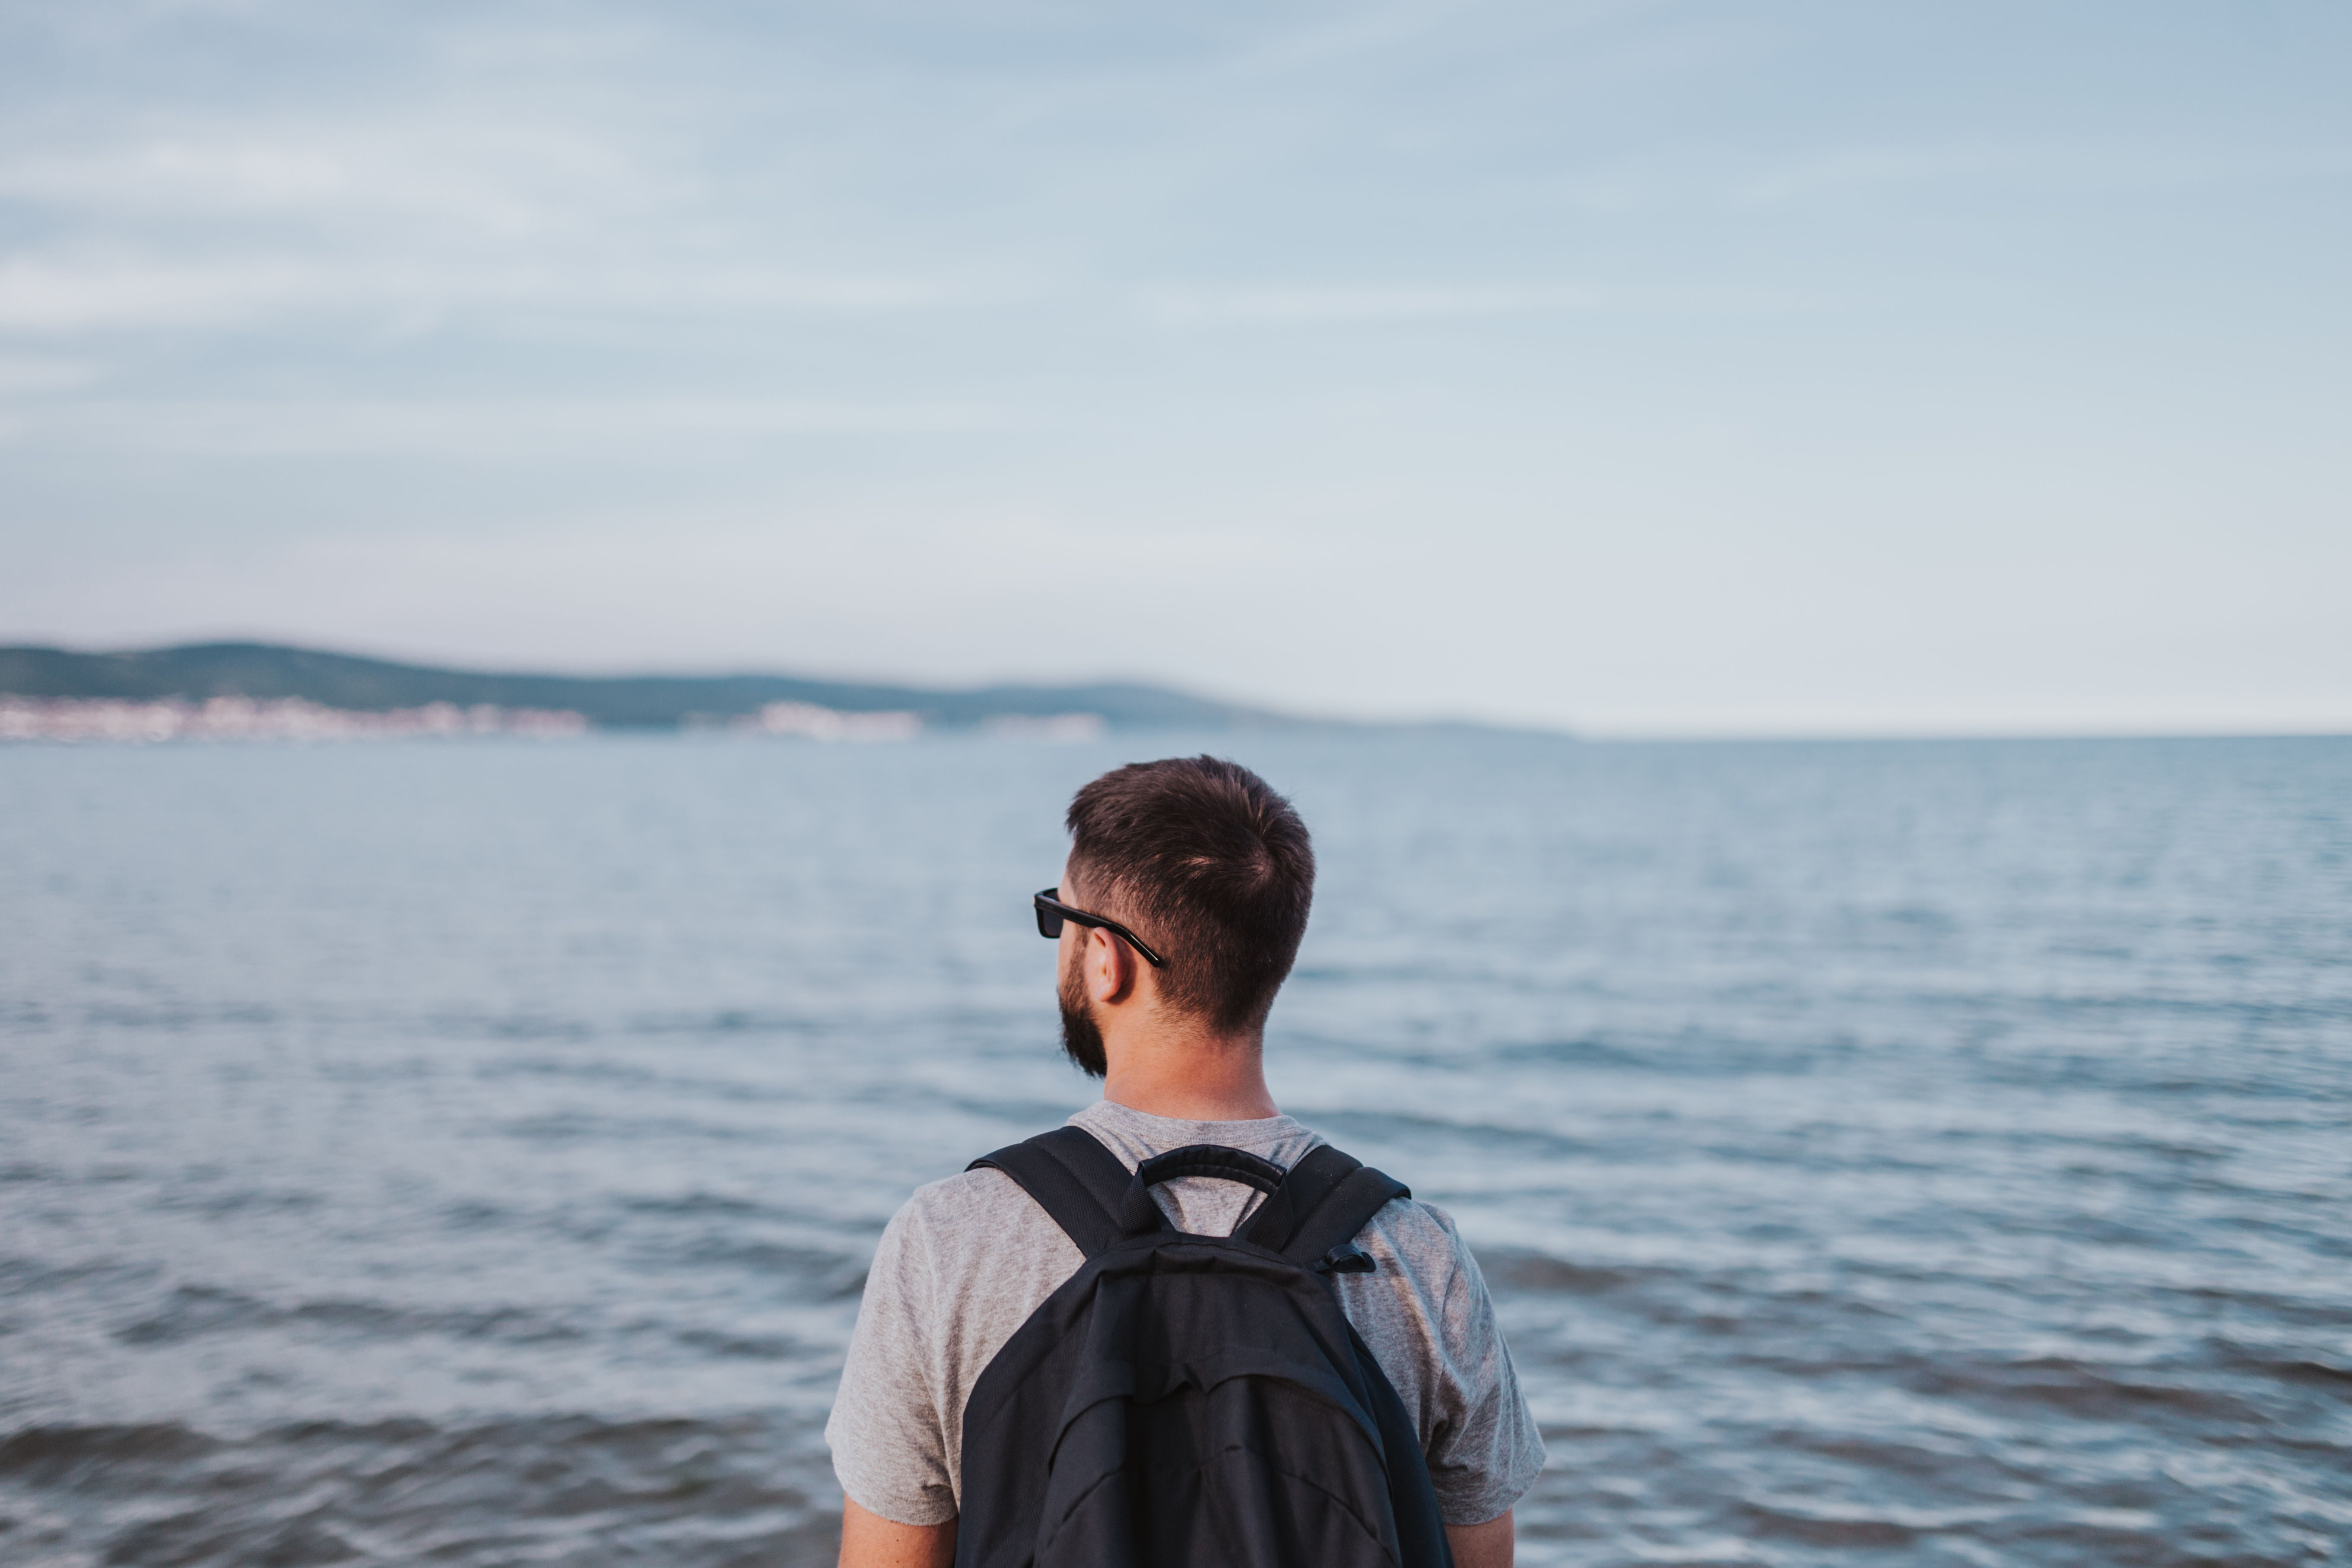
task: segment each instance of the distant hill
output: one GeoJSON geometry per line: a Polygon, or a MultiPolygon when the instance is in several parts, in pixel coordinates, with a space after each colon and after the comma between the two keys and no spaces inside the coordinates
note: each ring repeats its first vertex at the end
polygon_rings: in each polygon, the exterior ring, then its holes
{"type": "Polygon", "coordinates": [[[754,714],[770,703],[803,703],[847,713],[912,711],[928,726],[956,728],[1004,720],[1090,713],[1117,729],[1246,729],[1298,727],[1307,721],[1143,684],[1010,685],[953,689],[815,680],[780,675],[587,677],[470,671],[397,663],[298,647],[250,643],[215,643],[116,653],[89,653],[42,647],[0,647],[0,694],[42,699],[202,700],[212,697],[295,698],[334,709],[366,712],[412,709],[433,703],[575,711],[603,728],[671,728],[754,714]]]}

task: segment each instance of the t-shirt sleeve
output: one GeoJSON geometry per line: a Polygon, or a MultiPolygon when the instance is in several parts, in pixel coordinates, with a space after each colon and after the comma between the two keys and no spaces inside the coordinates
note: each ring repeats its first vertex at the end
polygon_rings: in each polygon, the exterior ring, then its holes
{"type": "Polygon", "coordinates": [[[1425,1451],[1442,1516],[1449,1525],[1482,1523],[1511,1509],[1535,1481],[1547,1458],[1538,1427],[1522,1393],[1482,1271],[1448,1216],[1432,1205],[1420,1205],[1425,1217],[1442,1231],[1444,1240],[1429,1249],[1444,1260],[1426,1281],[1434,1298],[1427,1302],[1434,1342],[1423,1344],[1423,1419],[1425,1451]]]}
{"type": "Polygon", "coordinates": [[[911,1203],[886,1226],[870,1268],[840,1387],[825,1431],[837,1478],[846,1495],[870,1512],[901,1524],[928,1527],[956,1518],[957,1508],[948,1458],[943,1391],[937,1386],[941,1362],[926,1327],[940,1321],[934,1308],[935,1269],[922,1219],[911,1203]]]}

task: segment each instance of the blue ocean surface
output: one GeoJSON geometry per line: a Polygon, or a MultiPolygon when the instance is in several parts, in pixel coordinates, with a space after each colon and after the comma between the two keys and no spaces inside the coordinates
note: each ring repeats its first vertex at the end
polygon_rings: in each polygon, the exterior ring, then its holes
{"type": "Polygon", "coordinates": [[[1293,796],[1316,833],[1323,869],[1312,931],[1270,1032],[1270,1072],[1283,1105],[1455,1214],[1483,1262],[1552,1457],[1521,1509],[1521,1561],[1540,1564],[2284,1564],[2352,1562],[2352,741],[1606,745],[1467,733],[1118,738],[1068,747],[952,737],[872,748],[688,739],[0,749],[0,1560],[9,1564],[812,1564],[831,1563],[837,1497],[820,1434],[874,1239],[911,1187],[1060,1119],[1092,1094],[1057,1051],[1050,961],[1025,900],[1058,877],[1068,793],[1116,762],[1207,747],[1241,757],[1293,796]]]}

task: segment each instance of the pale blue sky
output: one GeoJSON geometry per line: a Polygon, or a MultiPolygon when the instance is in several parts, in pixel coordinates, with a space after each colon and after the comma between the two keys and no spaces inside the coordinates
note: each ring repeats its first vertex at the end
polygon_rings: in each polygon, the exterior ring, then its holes
{"type": "Polygon", "coordinates": [[[2340,4],[1108,5],[330,5],[12,1],[0,10],[0,637],[107,645],[247,634],[460,661],[572,669],[775,668],[944,680],[1139,675],[1307,710],[1499,716],[1622,733],[2352,728],[2352,8],[2340,4]]]}

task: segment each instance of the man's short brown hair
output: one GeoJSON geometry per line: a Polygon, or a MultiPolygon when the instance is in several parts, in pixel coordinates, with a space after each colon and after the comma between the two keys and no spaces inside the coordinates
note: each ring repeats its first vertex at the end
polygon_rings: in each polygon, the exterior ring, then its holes
{"type": "Polygon", "coordinates": [[[1158,982],[1171,1002],[1224,1033],[1260,1027],[1294,961],[1310,913],[1315,862],[1307,829],[1287,801],[1244,766],[1205,755],[1124,765],[1079,789],[1067,812],[1072,866],[1091,903],[1116,910],[1167,962],[1158,982]]]}

